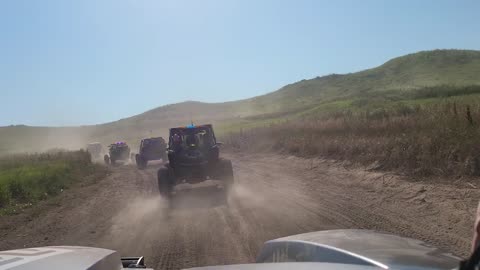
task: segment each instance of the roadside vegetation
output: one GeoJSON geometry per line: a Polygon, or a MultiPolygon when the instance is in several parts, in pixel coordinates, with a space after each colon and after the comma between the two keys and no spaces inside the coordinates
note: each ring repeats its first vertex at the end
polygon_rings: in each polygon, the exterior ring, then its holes
{"type": "Polygon", "coordinates": [[[232,149],[243,151],[272,151],[307,157],[319,157],[351,161],[366,165],[373,169],[386,170],[396,170],[409,175],[430,176],[434,175],[449,176],[480,176],[480,93],[480,86],[455,87],[451,86],[441,86],[421,89],[417,91],[404,93],[397,92],[395,98],[367,96],[353,101],[349,100],[347,106],[340,102],[338,106],[332,106],[327,110],[314,109],[291,118],[277,119],[268,124],[253,128],[240,128],[238,132],[233,132],[223,138],[232,149]]]}
{"type": "MultiPolygon", "coordinates": [[[[196,123],[214,123],[217,136],[235,148],[241,150],[260,149],[278,151],[301,156],[317,156],[357,162],[380,169],[396,169],[406,173],[420,175],[480,175],[479,163],[480,143],[480,51],[460,50],[435,50],[415,53],[395,58],[375,68],[342,75],[336,74],[299,81],[285,86],[274,92],[260,96],[243,100],[221,103],[186,102],[163,106],[132,117],[101,125],[59,128],[18,126],[0,127],[0,156],[20,151],[26,152],[39,151],[53,147],[77,149],[89,142],[98,141],[105,146],[114,141],[127,141],[134,150],[141,138],[166,135],[169,127],[187,125],[192,119],[196,123]]],[[[22,200],[13,195],[9,188],[7,199],[8,203],[22,200]]],[[[34,193],[37,200],[45,192],[34,193]]]]}
{"type": "Polygon", "coordinates": [[[39,201],[53,197],[63,192],[74,184],[86,184],[93,183],[98,179],[106,175],[106,169],[91,162],[89,153],[82,150],[66,152],[64,151],[51,151],[46,153],[36,154],[25,154],[2,156],[0,159],[0,214],[5,213],[13,213],[21,209],[32,205],[39,201]]]}

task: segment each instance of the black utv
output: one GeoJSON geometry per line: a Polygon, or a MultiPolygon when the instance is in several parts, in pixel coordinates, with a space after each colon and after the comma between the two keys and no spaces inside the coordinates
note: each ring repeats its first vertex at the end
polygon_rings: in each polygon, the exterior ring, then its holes
{"type": "Polygon", "coordinates": [[[153,160],[161,160],[166,161],[167,157],[166,150],[167,146],[165,140],[161,137],[156,137],[154,138],[150,138],[142,139],[140,144],[139,153],[135,155],[135,159],[138,169],[143,169],[147,167],[148,161],[153,160]]]}
{"type": "Polygon", "coordinates": [[[105,163],[108,164],[115,165],[116,161],[128,161],[130,158],[130,149],[128,145],[124,142],[116,142],[116,143],[109,145],[109,154],[105,155],[104,158],[105,163]]]}
{"type": "Polygon", "coordinates": [[[185,127],[171,128],[169,133],[168,154],[168,163],[158,171],[158,183],[160,194],[169,199],[175,185],[184,182],[192,184],[198,183],[209,179],[216,180],[223,180],[226,193],[230,191],[234,182],[233,170],[231,161],[219,157],[219,144],[216,140],[213,129],[211,124],[197,126],[191,125],[185,127]]]}

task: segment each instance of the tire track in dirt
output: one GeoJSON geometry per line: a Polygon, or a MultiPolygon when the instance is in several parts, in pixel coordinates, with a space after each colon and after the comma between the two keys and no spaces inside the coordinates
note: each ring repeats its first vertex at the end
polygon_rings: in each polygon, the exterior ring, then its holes
{"type": "Polygon", "coordinates": [[[0,219],[0,250],[45,245],[88,245],[116,249],[123,255],[145,255],[148,265],[157,269],[180,269],[186,267],[253,262],[263,242],[277,237],[318,230],[348,228],[364,228],[381,230],[422,239],[462,255],[467,253],[471,218],[468,211],[480,193],[474,190],[457,191],[454,187],[433,188],[395,178],[379,181],[383,175],[358,169],[345,169],[337,163],[321,160],[309,160],[273,155],[244,156],[232,153],[236,183],[227,205],[222,203],[221,193],[213,186],[187,188],[178,192],[175,207],[169,210],[165,202],[159,197],[156,176],[160,163],[152,163],[143,171],[129,165],[114,167],[111,175],[94,186],[75,189],[59,198],[58,205],[48,207],[40,215],[34,216],[26,214],[8,221],[0,219]],[[469,199],[460,204],[453,192],[468,194],[469,199]],[[446,208],[451,211],[456,207],[462,210],[445,214],[441,210],[446,208]],[[416,199],[419,195],[425,197],[428,203],[416,199]],[[439,205],[435,200],[436,196],[445,201],[439,205]]]}
{"type": "MultiPolygon", "coordinates": [[[[372,173],[359,169],[345,169],[338,163],[322,160],[317,160],[315,166],[308,165],[308,160],[291,157],[286,160],[280,160],[275,155],[245,158],[240,164],[245,168],[256,168],[269,167],[269,171],[284,172],[286,176],[289,170],[291,175],[301,175],[300,182],[287,181],[283,183],[288,192],[284,192],[283,198],[293,200],[307,210],[327,217],[334,220],[335,227],[346,228],[364,228],[385,231],[409,237],[420,239],[460,255],[468,255],[473,217],[472,213],[477,205],[480,191],[474,189],[429,182],[414,182],[394,176],[390,177],[392,183],[386,183],[377,179],[385,177],[379,173],[372,173]],[[251,160],[255,160],[256,166],[252,164],[251,160]],[[428,195],[425,201],[424,194],[428,195]],[[463,206],[459,210],[458,205],[463,206]]],[[[255,173],[264,174],[264,170],[258,169],[255,173]]]]}

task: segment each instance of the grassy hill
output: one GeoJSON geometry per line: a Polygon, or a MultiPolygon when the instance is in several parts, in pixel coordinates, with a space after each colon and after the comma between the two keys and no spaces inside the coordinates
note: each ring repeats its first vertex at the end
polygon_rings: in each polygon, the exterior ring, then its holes
{"type": "Polygon", "coordinates": [[[368,106],[376,106],[422,99],[434,98],[438,95],[454,95],[475,94],[480,92],[480,55],[480,51],[456,50],[436,50],[415,53],[393,59],[378,67],[354,73],[340,75],[336,74],[300,81],[286,86],[272,93],[240,101],[221,103],[204,103],[192,101],[163,106],[132,117],[105,124],[89,126],[58,128],[17,126],[0,127],[0,153],[16,151],[38,151],[54,147],[73,148],[80,148],[90,141],[99,141],[105,144],[115,140],[125,140],[134,145],[139,138],[156,135],[165,135],[168,127],[188,124],[192,118],[197,122],[211,122],[217,125],[220,132],[233,131],[241,127],[248,128],[288,117],[322,114],[368,106]]]}
{"type": "Polygon", "coordinates": [[[480,51],[452,50],[436,50],[411,54],[393,59],[378,67],[360,72],[341,75],[335,74],[297,82],[286,86],[275,92],[255,98],[258,107],[267,107],[271,111],[290,110],[316,104],[320,101],[323,102],[358,97],[368,94],[383,95],[385,91],[400,90],[413,90],[435,85],[471,85],[480,83],[480,51]]]}

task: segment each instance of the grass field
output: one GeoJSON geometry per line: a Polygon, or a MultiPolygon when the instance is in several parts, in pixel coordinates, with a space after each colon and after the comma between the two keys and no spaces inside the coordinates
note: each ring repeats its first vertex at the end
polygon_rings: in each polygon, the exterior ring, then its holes
{"type": "Polygon", "coordinates": [[[0,157],[0,213],[11,213],[40,201],[56,196],[73,185],[81,183],[86,184],[102,177],[106,174],[106,169],[101,166],[93,164],[90,160],[90,155],[84,151],[65,152],[61,151],[53,152],[28,155],[25,154],[0,157]]]}
{"type": "MultiPolygon", "coordinates": [[[[452,176],[480,176],[480,94],[477,94],[478,86],[459,89],[445,87],[443,93],[450,93],[450,90],[464,95],[445,95],[440,91],[434,91],[434,97],[422,94],[413,99],[394,100],[381,102],[376,104],[369,103],[359,106],[352,101],[348,107],[341,104],[330,111],[321,113],[315,109],[299,116],[261,127],[242,129],[224,137],[226,143],[235,149],[243,151],[273,151],[307,157],[320,157],[352,161],[384,170],[397,170],[410,175],[429,176],[433,175],[452,176]]],[[[431,91],[427,88],[424,93],[431,91]]]]}

